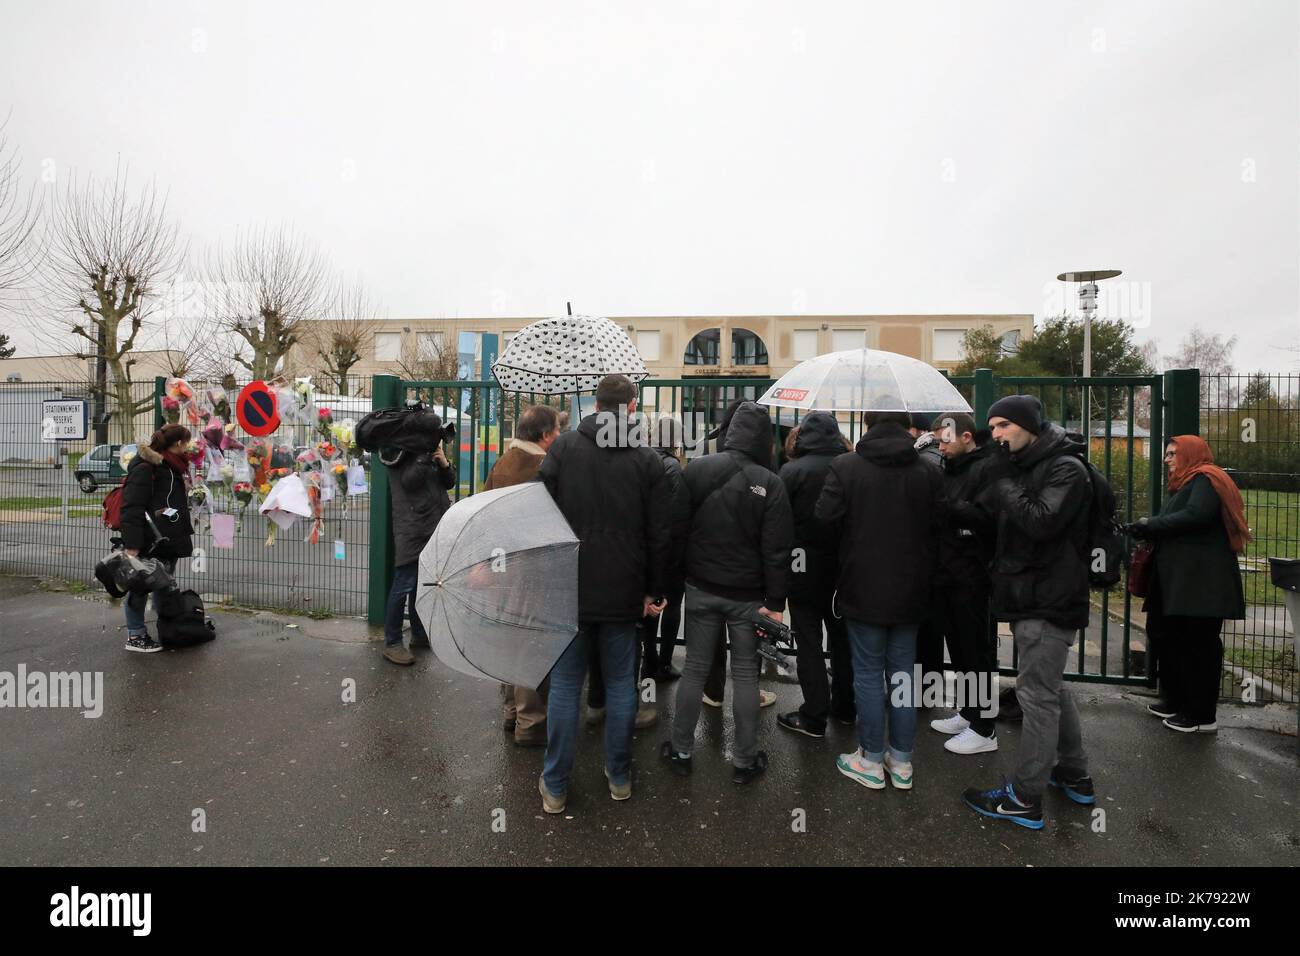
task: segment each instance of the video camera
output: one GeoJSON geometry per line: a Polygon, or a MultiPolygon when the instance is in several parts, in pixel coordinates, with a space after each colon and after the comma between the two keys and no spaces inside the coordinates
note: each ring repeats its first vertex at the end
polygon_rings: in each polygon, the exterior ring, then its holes
{"type": "Polygon", "coordinates": [[[756,612],[749,618],[755,626],[758,638],[757,652],[759,656],[787,670],[794,670],[796,666],[795,654],[796,650],[795,642],[796,634],[791,627],[756,612]]]}
{"type": "MultiPolygon", "coordinates": [[[[454,444],[458,436],[458,428],[454,423],[446,422],[436,432],[440,437],[441,443],[454,444]]],[[[410,412],[417,412],[424,413],[428,411],[428,406],[422,399],[416,398],[405,401],[405,411],[410,412]]]]}

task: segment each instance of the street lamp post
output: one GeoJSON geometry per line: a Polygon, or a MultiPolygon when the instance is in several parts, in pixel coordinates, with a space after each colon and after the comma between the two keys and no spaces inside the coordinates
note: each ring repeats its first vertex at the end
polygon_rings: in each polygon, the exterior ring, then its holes
{"type": "MultiPolygon", "coordinates": [[[[1063,273],[1057,276],[1059,281],[1080,283],[1079,292],[1080,310],[1083,314],[1084,326],[1083,353],[1083,377],[1087,380],[1092,374],[1091,337],[1091,320],[1097,306],[1097,281],[1116,277],[1122,274],[1121,270],[1090,270],[1063,273]]],[[[1081,411],[1081,424],[1086,448],[1091,449],[1090,424],[1090,386],[1085,384],[1083,390],[1083,401],[1081,411]]]]}
{"type": "Polygon", "coordinates": [[[1083,378],[1091,377],[1091,320],[1096,308],[1098,290],[1096,283],[1101,280],[1117,277],[1122,274],[1122,270],[1092,270],[1088,271],[1065,272],[1057,276],[1058,281],[1081,283],[1079,290],[1080,310],[1083,314],[1084,322],[1083,367],[1083,378]]]}

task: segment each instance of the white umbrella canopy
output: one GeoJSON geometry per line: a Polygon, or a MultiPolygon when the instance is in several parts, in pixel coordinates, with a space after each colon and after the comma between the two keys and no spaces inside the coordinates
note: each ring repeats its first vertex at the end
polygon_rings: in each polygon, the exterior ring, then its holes
{"type": "Polygon", "coordinates": [[[443,663],[463,673],[535,689],[542,682],[576,635],[578,622],[578,540],[542,483],[533,482],[475,494],[456,503],[444,514],[419,559],[416,611],[429,636],[432,648],[443,663]]]}
{"type": "Polygon", "coordinates": [[[610,319],[591,316],[566,316],[539,320],[520,330],[492,366],[494,376],[504,391],[558,395],[594,391],[602,377],[611,374],[624,374],[637,383],[649,375],[643,360],[624,330],[610,319]]]}
{"type": "Polygon", "coordinates": [[[893,352],[865,348],[829,353],[803,362],[779,378],[757,402],[769,406],[832,411],[971,412],[971,407],[947,378],[925,362],[893,352]]]}

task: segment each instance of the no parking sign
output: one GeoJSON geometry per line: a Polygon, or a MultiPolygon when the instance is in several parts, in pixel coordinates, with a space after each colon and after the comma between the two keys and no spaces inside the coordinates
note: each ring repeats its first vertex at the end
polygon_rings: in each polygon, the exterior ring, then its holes
{"type": "Polygon", "coordinates": [[[263,437],[271,434],[277,430],[280,424],[275,395],[264,381],[258,380],[250,383],[241,390],[236,401],[236,418],[243,429],[250,435],[256,437],[263,437]]]}

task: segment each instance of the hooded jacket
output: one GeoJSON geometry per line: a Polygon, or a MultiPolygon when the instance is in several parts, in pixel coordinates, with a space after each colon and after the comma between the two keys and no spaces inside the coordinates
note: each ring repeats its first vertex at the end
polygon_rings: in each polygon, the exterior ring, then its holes
{"type": "Polygon", "coordinates": [[[832,462],[813,514],[820,520],[840,527],[840,536],[836,607],[840,615],[870,624],[884,625],[920,623],[928,618],[936,551],[937,506],[941,480],[940,470],[922,461],[908,430],[895,422],[877,423],[860,439],[853,453],[839,456],[832,462]]]}
{"type": "Polygon", "coordinates": [[[813,411],[801,421],[794,445],[795,456],[781,468],[780,475],[790,501],[793,519],[795,553],[792,559],[789,581],[789,598],[794,603],[822,603],[833,594],[839,573],[838,554],[838,528],[826,525],[815,517],[814,510],[832,461],[846,453],[838,423],[830,413],[813,411]]]}
{"type": "Polygon", "coordinates": [[[395,465],[389,467],[391,506],[395,551],[394,564],[399,567],[417,561],[442,516],[452,506],[447,491],[456,484],[456,471],[450,464],[444,468],[438,464],[431,453],[418,453],[406,451],[395,465]]]}
{"type": "Polygon", "coordinates": [[[1086,448],[1082,436],[1065,432],[1059,425],[1048,424],[1033,442],[1016,454],[997,453],[989,466],[991,482],[977,500],[995,515],[997,540],[992,573],[994,615],[1001,621],[1043,619],[1063,628],[1084,628],[1089,621],[1088,524],[1092,495],[1089,475],[1082,459],[1086,448]]]}
{"type": "Polygon", "coordinates": [[[655,450],[632,440],[639,433],[611,412],[599,411],[582,419],[577,428],[560,435],[550,447],[537,472],[579,540],[579,619],[583,621],[639,621],[643,615],[643,598],[664,596],[671,543],[671,499],[664,466],[655,450]]]}
{"type": "Polygon", "coordinates": [[[793,541],[793,523],[789,500],[781,480],[770,468],[772,449],[772,426],[767,412],[751,401],[737,407],[726,430],[724,451],[694,460],[684,472],[691,514],[686,553],[687,582],[713,594],[738,601],[761,601],[770,611],[783,612],[787,596],[787,579],[793,541]]]}
{"type": "Polygon", "coordinates": [[[124,548],[141,551],[141,555],[170,560],[193,555],[193,531],[184,476],[176,473],[159,452],[154,451],[146,442],[140,442],[136,456],[129,464],[121,498],[121,535],[124,548]],[[146,512],[152,517],[154,524],[165,539],[149,550],[156,539],[145,520],[146,512]],[[174,521],[160,513],[170,507],[177,512],[174,521]]]}
{"type": "Polygon", "coordinates": [[[966,454],[944,459],[940,508],[941,524],[938,540],[938,571],[940,580],[964,593],[975,591],[986,596],[990,588],[990,567],[995,553],[996,523],[994,516],[975,501],[988,483],[989,467],[996,449],[987,429],[982,429],[975,434],[976,447],[966,454]]]}

